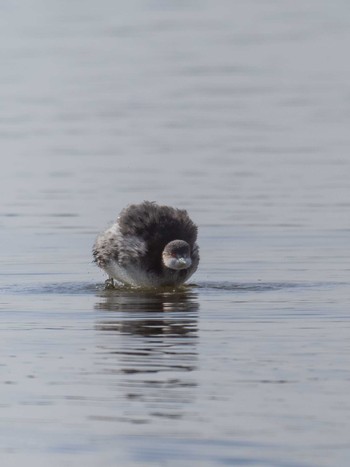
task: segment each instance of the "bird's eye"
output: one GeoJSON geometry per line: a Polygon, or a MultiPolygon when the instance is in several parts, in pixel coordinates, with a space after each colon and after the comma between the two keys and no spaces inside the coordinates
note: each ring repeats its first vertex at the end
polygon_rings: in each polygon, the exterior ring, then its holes
{"type": "Polygon", "coordinates": [[[171,253],[171,257],[176,258],[177,256],[177,254],[175,253],[171,253]]]}

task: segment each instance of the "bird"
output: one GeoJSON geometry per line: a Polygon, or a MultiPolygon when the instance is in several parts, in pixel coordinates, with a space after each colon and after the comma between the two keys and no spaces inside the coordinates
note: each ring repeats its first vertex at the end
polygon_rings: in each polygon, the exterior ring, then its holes
{"type": "Polygon", "coordinates": [[[146,201],[139,204],[132,204],[123,209],[113,225],[97,237],[93,247],[93,257],[96,264],[109,275],[105,285],[114,287],[114,280],[124,285],[139,287],[147,287],[180,286],[191,277],[198,267],[199,261],[199,249],[197,242],[198,227],[190,218],[186,210],[158,204],[154,202],[146,201]]]}

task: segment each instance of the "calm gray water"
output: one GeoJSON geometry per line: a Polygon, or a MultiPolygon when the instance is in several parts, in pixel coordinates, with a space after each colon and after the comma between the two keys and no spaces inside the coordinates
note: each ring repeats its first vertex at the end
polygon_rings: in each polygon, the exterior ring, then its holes
{"type": "Polygon", "coordinates": [[[207,466],[219,465],[281,467],[349,466],[350,460],[350,245],[350,125],[350,5],[346,0],[218,0],[195,1],[33,0],[29,2],[5,1],[0,6],[1,56],[0,90],[1,204],[0,211],[2,255],[0,310],[1,327],[0,420],[0,466],[22,467],[207,466]],[[97,234],[110,224],[126,204],[147,199],[188,209],[200,229],[201,265],[189,288],[176,292],[104,291],[104,275],[91,262],[91,246],[97,234]]]}

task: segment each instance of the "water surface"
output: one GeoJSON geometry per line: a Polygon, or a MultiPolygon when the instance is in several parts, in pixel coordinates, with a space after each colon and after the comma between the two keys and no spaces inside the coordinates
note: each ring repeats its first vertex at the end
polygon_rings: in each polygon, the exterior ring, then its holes
{"type": "Polygon", "coordinates": [[[0,465],[75,466],[148,466],[211,465],[311,467],[348,465],[350,456],[349,389],[350,379],[349,250],[350,97],[347,49],[350,21],[348,4],[343,1],[217,1],[164,3],[154,0],[125,3],[108,0],[63,2],[33,0],[30,4],[4,3],[1,7],[0,143],[2,156],[0,221],[3,250],[0,277],[1,357],[0,396],[0,465]],[[126,204],[147,199],[186,208],[200,229],[201,266],[186,288],[176,291],[103,290],[104,274],[92,264],[91,247],[98,232],[108,226],[126,204]]]}

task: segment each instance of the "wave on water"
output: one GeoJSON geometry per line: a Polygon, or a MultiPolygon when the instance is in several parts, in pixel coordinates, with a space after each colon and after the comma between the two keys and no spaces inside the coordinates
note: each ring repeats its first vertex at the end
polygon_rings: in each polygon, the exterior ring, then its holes
{"type": "Polygon", "coordinates": [[[290,282],[250,282],[244,283],[224,281],[220,282],[214,282],[209,281],[205,282],[200,282],[197,284],[193,284],[193,287],[196,287],[200,289],[211,290],[217,290],[239,292],[259,292],[285,290],[285,289],[315,286],[317,284],[310,284],[290,282]]]}
{"type": "Polygon", "coordinates": [[[297,289],[327,287],[338,285],[340,283],[294,282],[245,282],[215,281],[200,282],[187,284],[179,288],[167,287],[155,289],[147,289],[128,286],[118,285],[113,288],[106,288],[105,283],[75,282],[60,282],[44,284],[17,284],[6,286],[1,289],[1,294],[22,294],[26,295],[47,294],[79,295],[94,294],[102,295],[113,294],[131,294],[146,293],[150,295],[164,294],[195,293],[200,294],[207,291],[243,293],[280,291],[291,289],[297,289]]]}
{"type": "Polygon", "coordinates": [[[78,295],[93,294],[100,289],[103,289],[104,286],[100,287],[93,283],[81,282],[65,282],[61,283],[35,284],[15,284],[4,287],[1,289],[1,293],[6,294],[11,294],[34,295],[57,294],[78,295]]]}

